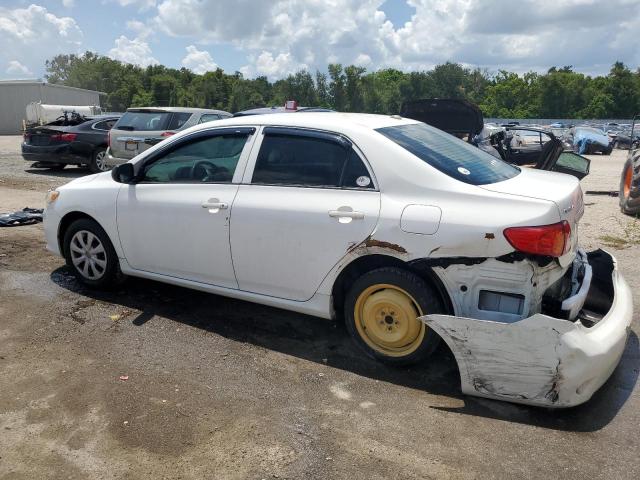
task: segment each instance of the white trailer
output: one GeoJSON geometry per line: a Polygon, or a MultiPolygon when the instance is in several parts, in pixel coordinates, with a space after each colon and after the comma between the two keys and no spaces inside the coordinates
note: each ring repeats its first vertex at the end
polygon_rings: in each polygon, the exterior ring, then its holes
{"type": "Polygon", "coordinates": [[[66,113],[68,114],[75,113],[84,116],[90,116],[102,114],[101,108],[96,105],[57,105],[43,104],[39,102],[31,102],[26,107],[26,124],[31,125],[35,124],[40,125],[46,124],[54,121],[66,113]]]}

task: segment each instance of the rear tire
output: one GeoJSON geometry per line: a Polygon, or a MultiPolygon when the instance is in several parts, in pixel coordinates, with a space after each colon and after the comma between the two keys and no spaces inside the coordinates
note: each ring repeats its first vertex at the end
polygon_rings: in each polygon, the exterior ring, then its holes
{"type": "Polygon", "coordinates": [[[438,335],[417,318],[422,315],[445,312],[443,304],[436,290],[414,273],[400,268],[392,267],[384,267],[367,272],[356,280],[347,294],[344,306],[344,315],[347,330],[359,348],[371,357],[386,364],[399,366],[416,363],[432,354],[436,349],[440,340],[438,335]]]}
{"type": "Polygon", "coordinates": [[[106,148],[99,147],[94,151],[91,159],[89,164],[89,168],[92,173],[100,173],[111,169],[106,165],[106,148]]]}
{"type": "Polygon", "coordinates": [[[63,250],[67,265],[74,273],[81,283],[92,288],[107,289],[121,283],[125,278],[120,269],[119,260],[111,242],[103,228],[95,221],[87,218],[83,218],[73,222],[65,232],[63,242],[63,250]]]}

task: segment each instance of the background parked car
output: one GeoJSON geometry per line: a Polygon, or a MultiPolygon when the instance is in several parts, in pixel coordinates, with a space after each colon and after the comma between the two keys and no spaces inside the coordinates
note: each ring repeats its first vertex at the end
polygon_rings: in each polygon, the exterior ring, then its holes
{"type": "Polygon", "coordinates": [[[564,140],[573,146],[573,150],[581,154],[589,154],[600,153],[604,155],[610,155],[613,149],[609,137],[601,130],[597,128],[582,126],[577,126],[568,130],[564,140]]]}
{"type": "Polygon", "coordinates": [[[126,162],[147,149],[179,131],[198,124],[230,117],[230,113],[221,110],[175,107],[144,107],[140,108],[129,108],[110,132],[109,141],[109,147],[107,151],[107,166],[112,167],[126,162]]]}
{"type": "Polygon", "coordinates": [[[634,132],[633,142],[630,135],[631,134],[617,133],[614,135],[609,135],[612,139],[612,148],[619,149],[630,149],[633,143],[633,148],[638,148],[640,145],[640,134],[634,132]]]}
{"type": "Polygon", "coordinates": [[[25,160],[31,162],[38,162],[37,166],[52,169],[63,169],[67,164],[88,165],[92,172],[98,172],[106,170],[105,158],[109,131],[119,119],[120,115],[109,115],[90,118],[83,117],[71,123],[79,123],[75,125],[64,125],[65,121],[57,121],[46,125],[30,128],[25,132],[22,147],[22,155],[25,160]]]}

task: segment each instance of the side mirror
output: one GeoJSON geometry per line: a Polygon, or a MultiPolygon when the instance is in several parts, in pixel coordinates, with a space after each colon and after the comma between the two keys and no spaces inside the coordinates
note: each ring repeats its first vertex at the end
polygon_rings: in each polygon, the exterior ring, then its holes
{"type": "Polygon", "coordinates": [[[134,171],[133,164],[129,163],[125,163],[117,166],[112,169],[112,177],[115,182],[127,184],[132,183],[134,176],[134,171]]]}

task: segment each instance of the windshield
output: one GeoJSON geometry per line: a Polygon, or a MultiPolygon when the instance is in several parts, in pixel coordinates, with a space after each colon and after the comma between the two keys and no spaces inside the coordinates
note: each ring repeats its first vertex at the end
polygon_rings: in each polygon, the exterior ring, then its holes
{"type": "Polygon", "coordinates": [[[499,182],[512,178],[519,173],[519,169],[475,147],[444,132],[431,127],[423,123],[381,128],[376,130],[420,159],[449,176],[466,183],[474,185],[481,185],[499,182]]]}
{"type": "Polygon", "coordinates": [[[126,111],[114,128],[117,129],[141,131],[152,131],[165,130],[167,127],[168,121],[171,114],[166,112],[154,112],[126,111]]]}

